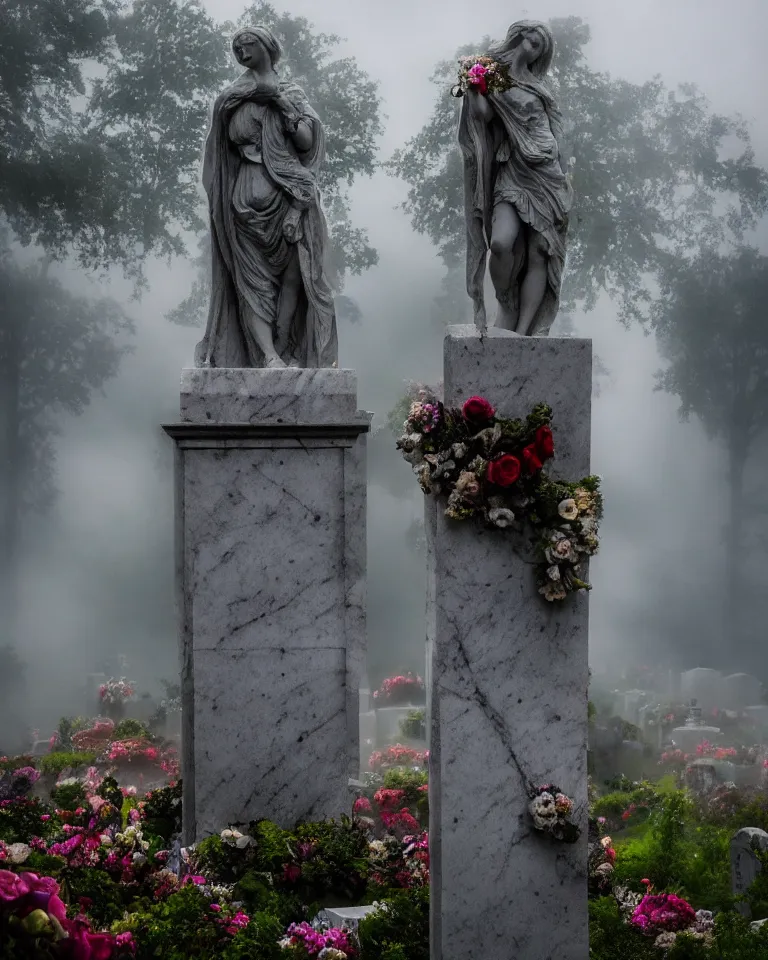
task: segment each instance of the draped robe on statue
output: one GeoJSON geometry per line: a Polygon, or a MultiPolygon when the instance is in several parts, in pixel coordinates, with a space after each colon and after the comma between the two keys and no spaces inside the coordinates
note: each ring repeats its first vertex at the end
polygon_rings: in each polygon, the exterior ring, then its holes
{"type": "MultiPolygon", "coordinates": [[[[459,129],[459,141],[464,158],[465,206],[467,233],[467,290],[474,304],[475,322],[480,329],[485,329],[484,280],[494,205],[501,202],[511,203],[522,221],[543,238],[548,254],[547,289],[530,329],[530,335],[547,335],[558,311],[563,270],[566,253],[566,233],[573,192],[561,165],[558,140],[562,135],[559,114],[547,89],[539,82],[515,81],[515,86],[502,93],[490,93],[486,96],[496,115],[489,124],[473,111],[468,96],[463,99],[459,129]]],[[[519,283],[525,268],[525,262],[509,292],[510,305],[519,310],[519,283]]],[[[523,257],[523,237],[518,237],[523,257]]]]}
{"type": "Polygon", "coordinates": [[[307,103],[302,90],[292,82],[281,83],[279,89],[313,130],[313,144],[306,153],[299,153],[284,128],[284,122],[278,110],[270,104],[259,105],[253,98],[259,82],[248,72],[219,96],[214,105],[211,127],[205,149],[203,180],[209,203],[212,255],[212,288],[207,330],[196,351],[196,365],[219,367],[262,367],[265,359],[247,324],[248,311],[269,323],[274,334],[283,289],[281,279],[293,251],[297,247],[302,289],[281,356],[286,363],[306,367],[330,367],[337,361],[338,351],[333,294],[326,278],[325,261],[328,234],[315,174],[324,157],[324,132],[318,116],[307,103]],[[283,224],[292,207],[302,210],[298,243],[290,245],[283,235],[283,224]]]}

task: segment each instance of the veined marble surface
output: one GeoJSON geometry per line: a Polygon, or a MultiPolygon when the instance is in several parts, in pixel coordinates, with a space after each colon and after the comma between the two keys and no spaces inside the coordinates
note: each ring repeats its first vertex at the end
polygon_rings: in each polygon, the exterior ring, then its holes
{"type": "Polygon", "coordinates": [[[211,411],[215,398],[223,437],[185,439],[177,427],[177,527],[183,714],[184,840],[188,843],[233,824],[265,817],[289,827],[301,819],[321,819],[349,812],[348,779],[359,771],[359,691],[365,660],[365,530],[366,508],[365,439],[355,425],[347,438],[332,429],[325,438],[322,427],[359,422],[354,377],[348,370],[194,370],[186,373],[217,375],[197,382],[213,391],[182,396],[182,408],[211,411]],[[268,431],[233,439],[224,426],[235,421],[276,428],[274,439],[268,431]],[[343,389],[334,394],[312,392],[313,374],[335,374],[343,389]],[[295,422],[316,425],[311,437],[291,437],[283,415],[292,411],[295,422]],[[303,374],[310,397],[297,394],[293,405],[278,411],[276,396],[289,397],[302,381],[303,374]],[[241,389],[244,382],[263,387],[270,395],[246,397],[241,389]],[[224,389],[231,373],[231,395],[224,389]]]}
{"type": "Polygon", "coordinates": [[[191,422],[264,423],[341,422],[353,420],[357,413],[357,384],[355,371],[331,368],[299,368],[277,369],[253,368],[184,368],[181,379],[181,420],[191,422]]]}
{"type": "MultiPolygon", "coordinates": [[[[428,634],[431,648],[430,745],[431,939],[433,960],[477,957],[486,960],[586,960],[588,953],[587,878],[587,781],[588,597],[576,595],[557,607],[538,597],[531,568],[516,551],[514,534],[448,520],[430,497],[426,503],[430,566],[428,634]],[[576,844],[560,844],[533,829],[528,813],[529,787],[554,782],[574,800],[582,835],[576,844]]],[[[585,340],[517,337],[509,334],[480,337],[474,328],[448,328],[445,344],[445,403],[456,407],[473,394],[487,397],[505,416],[524,416],[537,401],[553,406],[556,456],[551,472],[572,478],[589,474],[591,344],[585,340]]]]}

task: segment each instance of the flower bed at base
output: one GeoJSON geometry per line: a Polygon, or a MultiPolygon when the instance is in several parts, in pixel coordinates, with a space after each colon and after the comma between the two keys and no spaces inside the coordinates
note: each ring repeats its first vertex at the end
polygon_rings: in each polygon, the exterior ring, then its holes
{"type": "MultiPolygon", "coordinates": [[[[219,960],[427,960],[429,889],[428,786],[424,755],[397,745],[379,755],[348,816],[322,823],[303,823],[288,831],[268,821],[231,825],[188,850],[180,846],[181,786],[177,781],[149,792],[118,784],[91,765],[78,776],[60,777],[47,798],[29,795],[41,783],[40,758],[0,758],[0,955],[5,960],[219,960]],[[313,922],[322,907],[369,904],[380,905],[353,930],[329,928],[313,922]]],[[[728,843],[734,830],[747,825],[768,826],[768,795],[754,792],[726,810],[701,805],[667,778],[655,784],[619,782],[612,795],[593,799],[589,835],[590,960],[757,960],[768,956],[768,927],[756,932],[735,912],[730,890],[728,843]]],[[[755,917],[768,914],[768,870],[747,896],[755,917]]],[[[567,798],[550,786],[558,816],[566,815],[567,798]]]]}

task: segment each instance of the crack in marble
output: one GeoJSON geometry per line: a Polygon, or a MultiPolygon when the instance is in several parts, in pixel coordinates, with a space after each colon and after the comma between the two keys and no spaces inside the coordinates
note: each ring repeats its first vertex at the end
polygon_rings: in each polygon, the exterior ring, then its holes
{"type": "Polygon", "coordinates": [[[510,741],[510,733],[502,716],[489,702],[487,697],[480,689],[473,672],[470,659],[464,644],[462,633],[456,621],[441,607],[442,612],[448,622],[453,628],[455,641],[474,690],[470,695],[457,695],[460,699],[473,700],[480,706],[507,752],[527,793],[531,792],[533,788],[533,782],[526,773],[510,741]]]}

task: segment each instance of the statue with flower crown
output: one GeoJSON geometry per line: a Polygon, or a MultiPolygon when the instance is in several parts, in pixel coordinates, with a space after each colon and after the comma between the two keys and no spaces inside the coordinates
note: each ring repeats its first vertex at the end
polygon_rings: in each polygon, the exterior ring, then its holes
{"type": "Polygon", "coordinates": [[[527,336],[547,336],[557,314],[566,252],[566,238],[572,193],[561,151],[563,132],[561,116],[545,78],[553,57],[554,43],[551,31],[541,22],[524,20],[511,25],[504,40],[491,48],[489,56],[464,57],[460,62],[459,81],[451,93],[463,99],[459,129],[459,140],[464,160],[467,239],[467,290],[473,302],[475,324],[483,332],[487,327],[484,291],[486,260],[497,299],[496,326],[527,336]]]}
{"type": "Polygon", "coordinates": [[[246,71],[216,99],[204,157],[203,182],[209,203],[212,255],[212,288],[207,330],[195,353],[197,367],[335,367],[338,352],[334,302],[325,267],[328,234],[316,177],[324,156],[324,126],[297,84],[279,79],[276,68],[282,52],[279,41],[265,25],[240,30],[232,40],[233,52],[246,71]]]}

